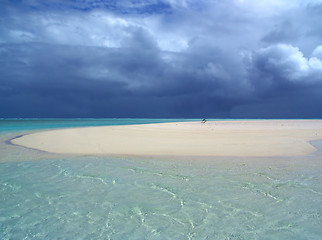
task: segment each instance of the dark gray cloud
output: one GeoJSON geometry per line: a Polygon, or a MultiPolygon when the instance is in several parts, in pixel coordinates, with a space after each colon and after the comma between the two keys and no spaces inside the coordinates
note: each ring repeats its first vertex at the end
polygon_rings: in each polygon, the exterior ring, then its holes
{"type": "Polygon", "coordinates": [[[322,117],[322,54],[321,29],[314,22],[321,19],[321,1],[312,1],[308,4],[301,1],[255,1],[251,0],[203,1],[170,0],[166,1],[89,1],[33,1],[32,5],[28,1],[5,2],[0,17],[0,117],[208,117],[242,117],[253,118],[322,117]]]}

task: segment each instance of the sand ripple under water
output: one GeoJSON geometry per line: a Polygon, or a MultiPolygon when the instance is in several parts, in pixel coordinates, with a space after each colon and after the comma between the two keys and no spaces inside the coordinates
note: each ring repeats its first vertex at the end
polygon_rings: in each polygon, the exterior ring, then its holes
{"type": "Polygon", "coordinates": [[[299,158],[291,164],[288,160],[274,163],[270,160],[257,164],[250,164],[246,161],[237,161],[199,162],[141,159],[141,160],[84,157],[79,159],[52,159],[35,162],[0,163],[0,239],[163,239],[321,239],[322,186],[321,162],[315,157],[304,159],[299,158]]]}

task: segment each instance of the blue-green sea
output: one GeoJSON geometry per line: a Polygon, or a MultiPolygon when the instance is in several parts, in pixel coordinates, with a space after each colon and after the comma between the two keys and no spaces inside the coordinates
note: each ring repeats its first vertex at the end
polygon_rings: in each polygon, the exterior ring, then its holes
{"type": "Polygon", "coordinates": [[[12,145],[8,140],[16,136],[45,129],[68,127],[155,123],[160,122],[189,121],[185,119],[14,119],[8,120],[2,119],[0,123],[0,239],[113,239],[117,240],[166,239],[287,239],[322,239],[322,141],[312,142],[319,150],[311,155],[303,157],[257,158],[240,158],[232,157],[172,159],[154,159],[116,158],[88,156],[57,155],[12,145]]]}

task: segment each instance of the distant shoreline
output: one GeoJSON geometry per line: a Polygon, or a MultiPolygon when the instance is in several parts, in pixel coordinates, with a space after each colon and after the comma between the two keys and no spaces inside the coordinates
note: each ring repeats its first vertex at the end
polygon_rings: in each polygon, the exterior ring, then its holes
{"type": "Polygon", "coordinates": [[[317,149],[308,142],[315,140],[322,139],[322,120],[231,120],[226,121],[210,121],[206,123],[194,122],[180,122],[149,124],[93,127],[62,129],[58,129],[33,133],[18,137],[11,140],[13,144],[52,153],[65,154],[94,155],[129,156],[218,156],[247,156],[251,157],[296,156],[308,155],[317,149]]]}

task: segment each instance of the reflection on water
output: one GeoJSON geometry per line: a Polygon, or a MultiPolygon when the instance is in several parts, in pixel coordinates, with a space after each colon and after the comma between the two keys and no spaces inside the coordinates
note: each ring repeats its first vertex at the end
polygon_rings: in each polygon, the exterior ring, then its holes
{"type": "Polygon", "coordinates": [[[261,159],[219,159],[215,161],[178,160],[120,159],[85,157],[74,159],[50,159],[42,161],[2,163],[0,167],[0,239],[214,239],[319,239],[322,235],[321,225],[322,191],[321,156],[317,154],[305,158],[261,159]]]}

